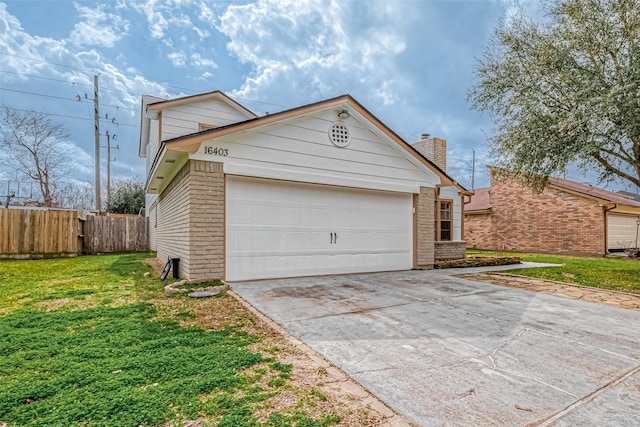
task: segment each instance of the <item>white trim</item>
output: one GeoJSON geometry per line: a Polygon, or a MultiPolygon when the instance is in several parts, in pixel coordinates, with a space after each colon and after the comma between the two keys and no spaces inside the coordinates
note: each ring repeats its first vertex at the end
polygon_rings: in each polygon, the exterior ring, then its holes
{"type": "Polygon", "coordinates": [[[351,178],[339,177],[321,174],[315,174],[308,172],[303,173],[278,169],[264,168],[256,166],[244,165],[232,163],[224,163],[224,173],[228,175],[233,175],[262,178],[309,183],[330,185],[342,187],[356,188],[418,194],[420,191],[420,186],[425,186],[424,183],[417,183],[410,185],[393,184],[386,182],[367,180],[359,180],[351,178]]]}

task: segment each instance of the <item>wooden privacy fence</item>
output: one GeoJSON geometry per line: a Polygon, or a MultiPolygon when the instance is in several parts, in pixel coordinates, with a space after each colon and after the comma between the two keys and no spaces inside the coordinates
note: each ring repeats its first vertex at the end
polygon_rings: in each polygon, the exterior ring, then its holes
{"type": "Polygon", "coordinates": [[[79,218],[78,211],[4,209],[0,208],[0,258],[9,258],[20,259],[78,255],[84,253],[127,252],[149,251],[148,218],[138,217],[125,217],[88,216],[84,219],[79,218]]]}
{"type": "Polygon", "coordinates": [[[78,254],[80,229],[77,211],[18,210],[14,209],[0,209],[0,257],[17,258],[28,258],[35,255],[44,256],[66,256],[78,254]]]}
{"type": "Polygon", "coordinates": [[[84,253],[121,252],[139,252],[149,250],[148,231],[148,219],[143,217],[117,217],[95,216],[87,216],[84,222],[84,253]]]}

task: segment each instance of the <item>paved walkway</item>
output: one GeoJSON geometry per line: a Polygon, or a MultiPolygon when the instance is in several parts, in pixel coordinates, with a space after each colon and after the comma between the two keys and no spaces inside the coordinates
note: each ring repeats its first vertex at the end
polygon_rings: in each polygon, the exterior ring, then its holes
{"type": "Polygon", "coordinates": [[[496,285],[516,288],[548,294],[604,304],[612,306],[636,310],[640,310],[640,295],[583,286],[575,284],[531,278],[503,273],[489,274],[491,273],[476,273],[474,274],[462,274],[457,276],[468,279],[479,281],[496,285]]]}

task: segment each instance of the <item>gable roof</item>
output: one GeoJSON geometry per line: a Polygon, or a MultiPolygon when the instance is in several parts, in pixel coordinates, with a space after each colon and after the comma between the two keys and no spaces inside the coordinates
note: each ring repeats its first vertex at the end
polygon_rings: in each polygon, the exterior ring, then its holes
{"type": "Polygon", "coordinates": [[[222,92],[218,90],[215,91],[182,97],[169,100],[163,100],[151,103],[146,107],[150,110],[154,110],[161,111],[166,108],[182,105],[191,104],[198,102],[213,100],[219,100],[229,105],[233,108],[243,113],[248,117],[253,118],[258,117],[257,115],[222,92]]]}
{"type": "MultiPolygon", "coordinates": [[[[548,187],[570,192],[577,195],[594,199],[607,203],[635,207],[640,207],[640,201],[636,201],[632,197],[573,181],[554,177],[549,177],[549,182],[548,187]]],[[[488,213],[492,207],[490,198],[491,187],[475,189],[475,194],[469,203],[465,204],[464,209],[465,213],[488,213]]]]}
{"type": "Polygon", "coordinates": [[[163,144],[168,151],[195,153],[199,148],[201,143],[209,139],[232,135],[262,126],[301,116],[317,111],[330,108],[343,109],[351,109],[350,113],[357,113],[383,133],[403,148],[411,155],[441,178],[443,185],[450,185],[458,187],[461,192],[468,193],[466,189],[454,180],[448,174],[405,141],[376,117],[368,110],[348,94],[297,107],[268,115],[257,117],[243,121],[178,137],[164,141],[163,144]]]}
{"type": "Polygon", "coordinates": [[[486,187],[487,188],[478,188],[474,190],[475,193],[472,198],[470,202],[464,205],[464,213],[481,213],[488,212],[491,208],[490,192],[490,188],[486,187]]]}
{"type": "Polygon", "coordinates": [[[587,185],[573,181],[553,177],[549,177],[549,186],[550,186],[580,194],[589,197],[612,203],[625,205],[629,206],[640,207],[640,203],[632,198],[624,195],[589,185],[587,185]]]}

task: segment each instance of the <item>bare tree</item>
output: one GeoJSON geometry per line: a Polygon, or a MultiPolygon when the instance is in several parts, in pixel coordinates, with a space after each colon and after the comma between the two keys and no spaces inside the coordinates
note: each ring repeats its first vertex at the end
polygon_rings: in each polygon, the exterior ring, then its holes
{"type": "Polygon", "coordinates": [[[52,192],[53,198],[62,208],[77,209],[92,210],[95,206],[94,200],[95,194],[94,188],[91,184],[74,181],[62,181],[60,184],[56,183],[52,192]]]}
{"type": "Polygon", "coordinates": [[[65,131],[63,124],[50,119],[46,113],[29,110],[17,110],[3,105],[0,109],[0,163],[37,182],[44,200],[44,205],[51,207],[53,198],[54,183],[65,175],[72,171],[71,160],[66,143],[69,136],[65,131]]]}

